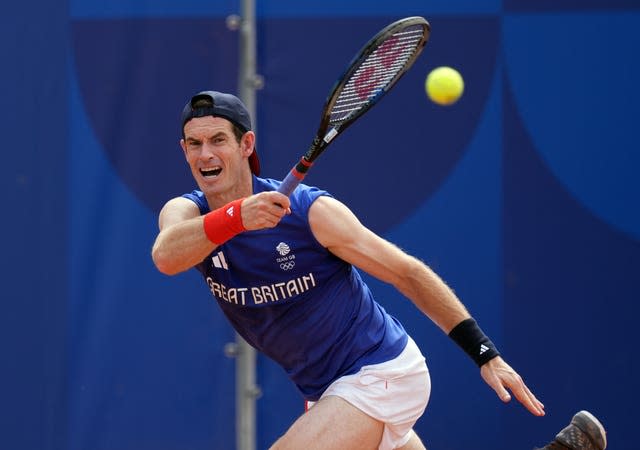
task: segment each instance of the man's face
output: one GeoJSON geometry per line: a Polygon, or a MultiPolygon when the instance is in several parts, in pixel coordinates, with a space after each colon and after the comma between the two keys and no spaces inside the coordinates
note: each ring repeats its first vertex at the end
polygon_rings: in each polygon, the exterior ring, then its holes
{"type": "Polygon", "coordinates": [[[199,187],[206,194],[219,194],[229,190],[237,183],[247,176],[248,166],[247,158],[251,152],[253,142],[248,135],[253,133],[246,133],[239,144],[234,134],[232,123],[224,118],[209,116],[190,119],[184,126],[185,138],[180,141],[193,176],[199,187]]]}

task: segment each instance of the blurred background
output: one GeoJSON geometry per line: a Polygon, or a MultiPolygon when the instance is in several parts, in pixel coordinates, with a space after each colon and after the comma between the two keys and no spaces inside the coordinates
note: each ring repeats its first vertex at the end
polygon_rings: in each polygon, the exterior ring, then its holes
{"type": "MultiPolygon", "coordinates": [[[[257,69],[265,84],[257,94],[257,129],[263,176],[281,179],[311,142],[328,89],[367,39],[390,21],[417,14],[430,20],[433,35],[418,62],[389,96],[331,145],[307,179],[347,203],[370,228],[427,262],[449,283],[547,408],[546,418],[534,418],[515,402],[504,406],[481,379],[475,365],[447,337],[392,288],[369,279],[380,303],[403,322],[426,355],[434,385],[430,405],[415,427],[430,449],[529,449],[548,442],[580,408],[592,411],[606,425],[611,449],[637,449],[639,364],[635,357],[640,277],[640,195],[638,138],[640,59],[640,3],[636,0],[397,0],[393,2],[256,0],[257,69]],[[434,104],[425,96],[424,79],[431,69],[445,64],[457,68],[466,81],[464,96],[449,108],[434,104]]],[[[227,28],[226,17],[240,13],[239,0],[109,0],[28,0],[5,4],[0,18],[1,96],[0,124],[6,154],[1,168],[2,234],[0,314],[0,448],[16,450],[198,450],[235,448],[234,360],[225,356],[224,346],[235,338],[196,271],[168,278],[155,270],[149,253],[157,232],[157,214],[166,200],[195,188],[179,146],[179,112],[189,96],[203,89],[238,92],[238,32],[227,28]]],[[[257,448],[266,449],[303,410],[303,400],[280,368],[260,355],[257,361],[257,448]]]]}

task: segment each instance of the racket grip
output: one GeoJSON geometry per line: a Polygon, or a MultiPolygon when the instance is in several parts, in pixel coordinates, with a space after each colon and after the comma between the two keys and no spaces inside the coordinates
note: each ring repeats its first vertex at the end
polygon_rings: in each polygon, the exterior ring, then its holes
{"type": "Polygon", "coordinates": [[[278,189],[278,193],[279,192],[285,195],[290,196],[295,189],[301,182],[305,175],[299,174],[298,176],[294,175],[295,167],[287,175],[278,189]],[[302,175],[302,177],[299,176],[302,175]]]}

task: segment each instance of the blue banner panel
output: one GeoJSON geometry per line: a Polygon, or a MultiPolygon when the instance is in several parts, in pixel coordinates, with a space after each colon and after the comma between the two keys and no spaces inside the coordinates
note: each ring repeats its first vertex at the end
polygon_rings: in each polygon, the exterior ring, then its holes
{"type": "Polygon", "coordinates": [[[237,33],[227,30],[223,19],[140,19],[112,20],[76,20],[72,25],[76,69],[84,105],[92,128],[102,149],[122,180],[142,203],[157,213],[168,199],[193,190],[194,184],[179,143],[181,137],[180,114],[187,99],[199,91],[212,89],[236,92],[238,59],[237,33]]]}
{"type": "MultiPolygon", "coordinates": [[[[546,418],[532,417],[515,400],[504,406],[479,376],[477,368],[440,330],[393,287],[365,276],[380,303],[403,323],[426,355],[434,385],[430,404],[415,428],[428,448],[513,450],[545,445],[581,408],[594,412],[606,425],[611,449],[635,450],[635,424],[640,420],[635,330],[640,284],[640,192],[637,118],[640,114],[638,0],[455,0],[373,2],[361,0],[260,1],[256,2],[258,51],[256,65],[266,84],[257,94],[257,143],[265,176],[281,179],[311,143],[327,93],[356,52],[378,29],[403,16],[422,15],[430,21],[433,32],[422,56],[391,93],[332,144],[310,172],[307,181],[329,191],[352,208],[364,224],[431,265],[454,290],[547,408],[546,418]],[[424,80],[433,68],[447,64],[459,70],[465,81],[465,95],[452,107],[435,106],[425,95],[424,80]]],[[[157,272],[150,258],[160,208],[169,199],[195,188],[179,144],[181,107],[194,92],[207,89],[238,92],[239,34],[226,26],[227,15],[241,12],[239,0],[74,0],[59,2],[34,1],[4,4],[0,20],[3,102],[0,119],[6,149],[0,179],[4,215],[0,226],[3,236],[0,344],[5,363],[0,373],[0,448],[27,450],[228,450],[235,447],[235,366],[223,348],[236,337],[195,270],[170,278],[157,272]]],[[[301,397],[279,366],[259,355],[258,449],[268,448],[303,411],[301,397]]]]}
{"type": "Polygon", "coordinates": [[[506,418],[507,428],[514,436],[532,439],[541,435],[550,436],[579,409],[589,409],[606,424],[612,445],[619,449],[636,449],[634,425],[638,415],[632,413],[638,400],[630,391],[640,375],[640,366],[635,358],[629,358],[632,345],[631,331],[640,312],[637,300],[640,287],[640,242],[619,231],[584,207],[553,172],[525,129],[520,111],[516,109],[513,95],[508,91],[505,95],[504,212],[504,264],[507,349],[525,373],[547,407],[548,415],[538,428],[532,428],[529,420],[514,414],[506,418]]]}
{"type": "MultiPolygon", "coordinates": [[[[462,156],[476,128],[487,99],[495,67],[499,41],[499,21],[494,18],[482,17],[465,18],[435,17],[431,19],[432,35],[417,63],[381,102],[335,140],[317,161],[306,182],[329,190],[361,216],[374,231],[383,232],[400,223],[436,191],[462,156]],[[426,96],[424,86],[425,79],[430,70],[441,65],[455,66],[468,81],[464,97],[451,109],[433,104],[426,96]]],[[[305,153],[315,133],[325,99],[334,83],[360,48],[378,31],[394,18],[350,18],[346,19],[272,20],[262,22],[259,28],[260,43],[259,58],[263,63],[259,69],[265,77],[265,87],[258,95],[259,146],[265,176],[282,179],[299,157],[305,153]],[[305,37],[292,40],[291,35],[305,37]]]]}
{"type": "Polygon", "coordinates": [[[3,159],[0,165],[0,192],[2,203],[0,230],[2,236],[0,314],[0,353],[3,359],[0,374],[0,448],[27,450],[61,450],[66,448],[66,399],[68,284],[66,267],[68,210],[67,206],[68,152],[66,87],[68,42],[65,1],[55,2],[5,2],[0,13],[0,55],[3,67],[0,77],[1,96],[0,129],[3,139],[3,159]]]}
{"type": "Polygon", "coordinates": [[[525,126],[537,150],[555,176],[580,203],[603,221],[639,240],[640,236],[640,208],[636,207],[640,193],[640,178],[636,175],[640,163],[640,154],[637,150],[637,119],[640,115],[640,90],[635,87],[640,75],[640,60],[634,56],[640,46],[640,37],[636,28],[640,13],[616,13],[528,16],[507,17],[504,22],[506,66],[515,101],[525,126]],[[536,39],[527,38],[540,33],[536,39]]]}
{"type": "Polygon", "coordinates": [[[234,335],[215,305],[205,284],[194,271],[169,278],[156,270],[151,259],[151,247],[158,230],[156,213],[143,205],[119,176],[92,130],[76,78],[71,76],[71,146],[69,271],[70,275],[69,412],[69,450],[223,449],[232,448],[235,440],[233,360],[224,356],[224,345],[234,340],[234,335]]]}
{"type": "MultiPolygon", "coordinates": [[[[453,14],[471,14],[478,15],[499,13],[501,8],[501,0],[431,0],[427,2],[423,0],[405,0],[390,2],[373,2],[366,0],[307,0],[303,1],[291,0],[279,0],[273,1],[257,0],[256,5],[256,12],[259,18],[290,18],[294,19],[320,17],[328,18],[378,16],[394,16],[398,18],[412,15],[453,14]]],[[[182,0],[178,2],[171,0],[111,0],[107,2],[80,0],[70,0],[71,17],[78,19],[99,18],[118,18],[187,17],[200,18],[225,17],[230,14],[237,14],[241,12],[241,0],[182,0]]]]}
{"type": "Polygon", "coordinates": [[[541,12],[539,13],[550,12],[579,13],[585,11],[595,11],[632,10],[640,8],[640,3],[636,0],[503,0],[504,6],[504,11],[513,12],[541,12]]]}

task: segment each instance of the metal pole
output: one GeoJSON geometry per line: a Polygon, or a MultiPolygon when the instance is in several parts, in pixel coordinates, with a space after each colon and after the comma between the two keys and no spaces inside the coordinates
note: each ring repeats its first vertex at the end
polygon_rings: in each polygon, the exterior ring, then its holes
{"type": "MultiPolygon", "coordinates": [[[[235,343],[226,349],[228,354],[236,358],[236,419],[236,450],[256,450],[256,400],[261,392],[259,387],[256,383],[256,351],[237,333],[235,343]]],[[[256,41],[255,18],[255,0],[241,0],[241,17],[231,16],[227,19],[227,25],[233,29],[238,29],[240,33],[239,38],[240,50],[239,59],[240,63],[238,84],[239,96],[244,103],[251,117],[254,131],[256,130],[256,89],[262,87],[261,77],[256,74],[256,41]]]]}

